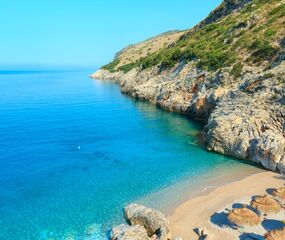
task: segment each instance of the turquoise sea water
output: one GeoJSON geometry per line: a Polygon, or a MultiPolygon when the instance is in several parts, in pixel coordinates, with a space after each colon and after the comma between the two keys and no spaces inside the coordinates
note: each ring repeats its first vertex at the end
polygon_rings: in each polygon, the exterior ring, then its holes
{"type": "Polygon", "coordinates": [[[157,193],[186,180],[196,185],[202,176],[224,169],[249,168],[245,165],[230,158],[208,152],[196,146],[193,135],[201,126],[180,115],[164,112],[149,104],[135,101],[121,94],[119,88],[112,82],[91,80],[88,76],[92,71],[8,71],[0,73],[0,226],[0,240],[53,239],[103,239],[107,229],[114,224],[122,222],[122,208],[128,203],[136,201],[162,209],[167,207],[164,202],[176,201],[177,195],[169,195],[171,199],[163,199],[162,195],[157,193]],[[150,201],[148,196],[153,196],[150,201]]]}

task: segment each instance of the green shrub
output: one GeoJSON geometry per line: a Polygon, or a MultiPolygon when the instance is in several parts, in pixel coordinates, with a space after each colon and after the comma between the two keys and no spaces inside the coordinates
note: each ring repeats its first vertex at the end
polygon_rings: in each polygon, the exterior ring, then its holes
{"type": "Polygon", "coordinates": [[[214,30],[218,28],[218,25],[214,23],[207,25],[204,27],[204,31],[207,32],[213,31],[214,30]]]}
{"type": "Polygon", "coordinates": [[[274,16],[283,17],[285,16],[285,5],[284,3],[280,5],[272,10],[269,14],[270,16],[274,16]]]}
{"type": "Polygon", "coordinates": [[[193,60],[197,57],[196,56],[191,48],[188,48],[182,52],[181,55],[181,59],[185,61],[186,62],[188,62],[193,60]]]}
{"type": "Polygon", "coordinates": [[[271,98],[271,100],[275,101],[279,99],[279,96],[277,94],[273,94],[271,98]]]}
{"type": "Polygon", "coordinates": [[[256,63],[264,61],[269,61],[273,59],[278,53],[278,49],[272,46],[268,41],[257,40],[253,42],[253,43],[250,47],[251,50],[253,50],[253,53],[251,54],[250,61],[256,63]]]}
{"type": "Polygon", "coordinates": [[[102,69],[107,70],[111,72],[115,72],[116,71],[115,67],[120,63],[119,59],[114,59],[113,61],[108,64],[103,66],[102,69]]]}
{"type": "Polygon", "coordinates": [[[172,51],[166,52],[162,58],[160,65],[161,68],[163,69],[170,68],[174,67],[176,63],[180,60],[182,55],[180,49],[173,49],[172,51]]]}
{"type": "Polygon", "coordinates": [[[265,31],[264,35],[266,39],[270,39],[274,37],[275,37],[275,36],[277,33],[278,32],[274,29],[269,29],[265,31]]]}
{"type": "Polygon", "coordinates": [[[267,73],[263,75],[262,78],[264,79],[268,79],[274,77],[274,74],[270,73],[267,73]]]}
{"type": "Polygon", "coordinates": [[[156,53],[153,53],[146,57],[141,59],[139,62],[140,67],[142,68],[140,69],[144,69],[143,70],[155,65],[157,65],[160,61],[161,55],[156,53]]]}
{"type": "Polygon", "coordinates": [[[205,68],[210,71],[215,71],[220,68],[227,66],[232,62],[231,56],[230,56],[229,52],[217,51],[213,51],[215,50],[211,51],[205,52],[205,54],[201,59],[200,57],[200,61],[197,66],[201,68],[205,68]]]}
{"type": "Polygon", "coordinates": [[[272,10],[271,11],[268,16],[267,23],[270,24],[274,23],[274,22],[283,17],[285,17],[285,4],[282,4],[272,10]]]}
{"type": "Polygon", "coordinates": [[[125,73],[126,73],[130,71],[135,67],[137,66],[137,62],[133,63],[132,63],[124,65],[118,68],[118,70],[123,71],[125,73]]]}
{"type": "Polygon", "coordinates": [[[230,71],[231,76],[232,74],[236,80],[238,78],[240,77],[242,72],[243,66],[241,63],[236,63],[232,68],[231,73],[230,71]]]}

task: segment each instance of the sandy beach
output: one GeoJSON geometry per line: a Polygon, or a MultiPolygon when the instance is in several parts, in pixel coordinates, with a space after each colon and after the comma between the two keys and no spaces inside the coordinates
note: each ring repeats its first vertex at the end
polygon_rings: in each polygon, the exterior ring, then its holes
{"type": "Polygon", "coordinates": [[[257,173],[240,180],[218,187],[205,194],[190,199],[179,206],[173,212],[168,218],[171,223],[172,232],[174,237],[181,237],[186,240],[198,239],[197,235],[193,230],[198,227],[206,228],[207,230],[215,235],[215,239],[224,240],[237,239],[237,237],[231,233],[220,229],[211,223],[210,219],[216,212],[224,208],[230,204],[237,202],[241,199],[255,195],[264,195],[268,189],[282,187],[285,182],[281,175],[268,171],[262,171],[261,173],[257,173]]]}

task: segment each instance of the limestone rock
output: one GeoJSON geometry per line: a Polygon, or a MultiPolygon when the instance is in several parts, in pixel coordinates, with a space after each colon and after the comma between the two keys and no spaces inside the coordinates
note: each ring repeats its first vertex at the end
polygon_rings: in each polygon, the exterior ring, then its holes
{"type": "Polygon", "coordinates": [[[196,26],[196,28],[200,28],[206,25],[214,22],[228,15],[232,12],[243,7],[246,4],[251,2],[253,0],[225,0],[224,3],[225,4],[221,7],[219,7],[212,11],[208,17],[206,19],[196,26]]]}
{"type": "Polygon", "coordinates": [[[220,71],[215,73],[205,72],[200,73],[192,63],[184,64],[179,72],[159,74],[156,67],[142,71],[136,70],[135,69],[125,74],[121,72],[111,73],[105,70],[100,70],[92,76],[93,78],[106,79],[114,79],[120,85],[123,92],[136,98],[149,101],[166,110],[188,114],[194,118],[207,122],[202,135],[205,142],[209,150],[234,156],[243,159],[249,159],[264,166],[265,168],[285,174],[285,105],[283,100],[285,97],[285,86],[284,82],[285,70],[285,62],[264,73],[255,72],[254,69],[244,75],[238,85],[227,72],[224,73],[220,71]]]}
{"type": "Polygon", "coordinates": [[[151,236],[155,234],[157,235],[157,239],[162,240],[167,240],[169,236],[169,223],[166,219],[164,215],[160,212],[156,210],[149,208],[136,204],[129,204],[124,210],[125,217],[128,222],[133,226],[135,225],[139,225],[145,227],[149,236],[151,236]]]}
{"type": "Polygon", "coordinates": [[[142,71],[138,68],[132,70],[127,73],[119,72],[112,73],[105,70],[100,70],[91,76],[97,79],[115,80],[120,85],[122,92],[127,94],[137,99],[146,100],[166,110],[186,114],[193,118],[206,122],[202,137],[209,150],[234,156],[243,159],[247,159],[260,164],[268,169],[285,174],[285,61],[281,61],[269,70],[262,70],[255,67],[246,66],[244,75],[236,80],[229,73],[229,69],[220,69],[215,72],[202,71],[197,68],[194,62],[180,63],[178,68],[162,72],[156,66],[142,71]]]}
{"type": "Polygon", "coordinates": [[[123,224],[118,226],[117,226],[112,229],[110,234],[111,240],[150,240],[150,238],[148,237],[146,229],[144,227],[137,225],[130,226],[125,224],[123,224]]]}

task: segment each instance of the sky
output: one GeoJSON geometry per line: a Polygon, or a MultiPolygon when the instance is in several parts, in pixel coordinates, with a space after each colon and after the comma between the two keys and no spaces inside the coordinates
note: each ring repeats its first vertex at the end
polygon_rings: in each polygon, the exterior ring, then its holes
{"type": "Polygon", "coordinates": [[[29,65],[72,66],[87,66],[98,67],[112,60],[115,53],[127,45],[135,43],[169,30],[181,30],[190,28],[204,18],[222,1],[219,0],[139,0],[18,0],[1,0],[0,15],[0,66],[29,65]]]}

